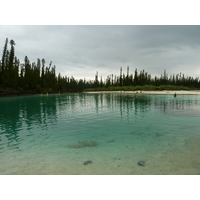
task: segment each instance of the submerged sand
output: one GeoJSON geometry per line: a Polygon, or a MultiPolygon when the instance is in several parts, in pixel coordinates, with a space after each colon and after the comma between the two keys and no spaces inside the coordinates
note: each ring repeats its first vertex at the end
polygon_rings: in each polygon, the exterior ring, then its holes
{"type": "Polygon", "coordinates": [[[176,93],[178,95],[200,95],[200,90],[193,90],[189,91],[183,90],[178,90],[174,91],[176,90],[172,91],[165,90],[161,91],[101,91],[87,92],[84,93],[92,93],[90,94],[98,93],[121,93],[136,94],[150,94],[154,95],[159,94],[165,94],[170,95],[170,94],[174,95],[176,93]]]}
{"type": "Polygon", "coordinates": [[[123,154],[123,152],[119,153],[114,157],[112,159],[107,157],[96,158],[95,154],[91,154],[95,150],[91,147],[90,159],[92,160],[92,164],[86,165],[82,164],[88,159],[88,155],[85,154],[83,148],[81,151],[77,150],[77,155],[69,163],[64,156],[61,162],[57,162],[44,159],[40,159],[34,158],[30,155],[22,156],[19,151],[19,154],[11,154],[6,157],[2,158],[1,157],[0,174],[45,174],[54,175],[58,174],[63,175],[200,175],[200,164],[199,147],[200,139],[195,138],[197,139],[187,140],[184,145],[173,149],[161,155],[157,156],[150,154],[145,156],[139,157],[133,153],[128,155],[123,154]],[[141,160],[145,161],[145,166],[139,166],[137,161],[141,160]]]}

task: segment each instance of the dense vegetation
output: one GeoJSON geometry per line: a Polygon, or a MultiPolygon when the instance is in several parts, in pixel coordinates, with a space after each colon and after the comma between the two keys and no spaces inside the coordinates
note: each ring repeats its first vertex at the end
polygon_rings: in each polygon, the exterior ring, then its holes
{"type": "Polygon", "coordinates": [[[87,81],[84,79],[77,80],[73,77],[61,76],[62,74],[56,75],[56,65],[52,66],[52,62],[51,61],[47,67],[44,58],[41,61],[38,57],[37,62],[31,63],[26,55],[23,64],[20,64],[20,62],[15,55],[15,44],[14,40],[10,40],[10,50],[8,50],[8,39],[6,39],[2,57],[0,64],[0,94],[26,94],[45,93],[68,92],[81,92],[85,90],[90,90],[88,91],[97,90],[156,90],[195,89],[200,89],[200,84],[199,77],[195,78],[186,76],[183,74],[172,75],[168,76],[165,69],[164,71],[164,75],[152,77],[152,76],[143,70],[139,72],[135,69],[134,75],[129,73],[129,67],[127,67],[127,71],[125,75],[122,71],[121,67],[119,76],[113,75],[107,76],[107,78],[103,80],[103,78],[98,76],[98,71],[96,74],[94,80],[87,81]]]}

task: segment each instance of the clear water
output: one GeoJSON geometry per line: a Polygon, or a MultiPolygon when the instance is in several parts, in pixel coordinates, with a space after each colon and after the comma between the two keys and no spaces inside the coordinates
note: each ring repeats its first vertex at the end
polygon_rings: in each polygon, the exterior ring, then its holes
{"type": "Polygon", "coordinates": [[[199,166],[200,162],[199,156],[200,126],[200,95],[179,95],[175,98],[171,95],[144,95],[142,94],[137,97],[133,94],[68,94],[66,95],[43,95],[11,97],[0,97],[0,174],[200,174],[200,170],[199,166]],[[99,146],[76,148],[69,148],[69,145],[77,143],[80,141],[96,141],[99,146]],[[145,166],[138,165],[138,161],[145,161],[145,166]],[[92,164],[84,165],[86,160],[92,161],[92,164]]]}

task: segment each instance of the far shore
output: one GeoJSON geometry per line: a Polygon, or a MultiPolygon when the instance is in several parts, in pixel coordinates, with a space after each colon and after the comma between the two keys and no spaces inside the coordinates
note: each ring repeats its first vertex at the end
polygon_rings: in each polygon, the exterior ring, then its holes
{"type": "Polygon", "coordinates": [[[189,91],[188,89],[188,91],[184,90],[176,90],[178,91],[174,90],[172,91],[170,90],[165,90],[161,91],[97,91],[83,92],[86,93],[90,94],[101,93],[117,93],[124,94],[122,93],[131,94],[147,94],[156,95],[163,94],[167,95],[172,94],[173,96],[176,92],[177,95],[200,95],[200,90],[193,90],[189,91]]]}
{"type": "MultiPolygon", "coordinates": [[[[119,91],[85,91],[80,93],[89,94],[112,94],[110,93],[117,94],[136,94],[140,95],[142,94],[159,95],[174,95],[176,92],[176,95],[200,95],[200,90],[171,90],[153,91],[146,91],[142,90],[134,91],[126,91],[123,90],[119,91]]],[[[35,95],[40,95],[38,94],[1,94],[0,92],[0,97],[5,97],[18,96],[35,95]]],[[[43,93],[44,94],[42,95],[64,94],[73,94],[73,93],[43,93]]],[[[74,94],[78,94],[75,91],[74,94]]],[[[40,94],[41,96],[42,94],[42,93],[40,94]]]]}

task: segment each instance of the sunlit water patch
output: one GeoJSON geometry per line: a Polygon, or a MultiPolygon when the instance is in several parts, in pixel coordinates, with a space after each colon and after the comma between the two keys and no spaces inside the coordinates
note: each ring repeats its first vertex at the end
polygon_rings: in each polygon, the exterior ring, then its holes
{"type": "MultiPolygon", "coordinates": [[[[175,98],[171,95],[144,95],[126,94],[79,94],[57,95],[41,95],[31,96],[9,97],[0,98],[0,156],[1,160],[0,169],[0,174],[161,174],[170,173],[175,174],[188,172],[192,169],[191,173],[199,173],[199,167],[184,166],[174,167],[180,164],[177,160],[181,153],[177,156],[178,151],[188,149],[187,154],[195,150],[190,150],[191,141],[196,142],[200,140],[200,127],[199,123],[200,119],[200,97],[197,95],[179,95],[175,98]],[[142,160],[146,165],[142,166],[137,163],[142,160]],[[174,162],[170,161],[168,161],[173,158],[174,162]],[[178,157],[174,159],[172,155],[178,157]]],[[[199,163],[198,158],[189,156],[184,155],[180,162],[188,157],[193,160],[185,160],[185,163],[199,163]]],[[[196,147],[193,143],[192,148],[196,147]]],[[[194,151],[192,155],[196,155],[194,151]]]]}

